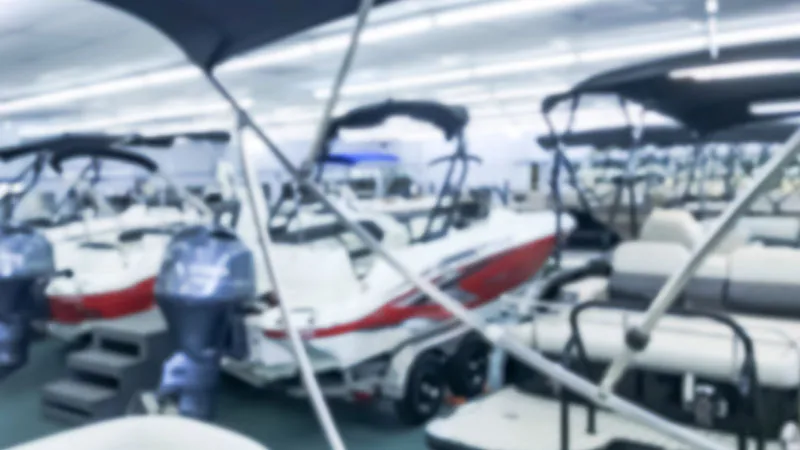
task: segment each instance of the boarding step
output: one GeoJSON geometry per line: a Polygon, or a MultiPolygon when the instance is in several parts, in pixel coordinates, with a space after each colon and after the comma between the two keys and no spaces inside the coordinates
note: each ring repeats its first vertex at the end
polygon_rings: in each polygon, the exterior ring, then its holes
{"type": "Polygon", "coordinates": [[[137,371],[143,368],[140,357],[94,348],[75,352],[69,355],[67,361],[67,367],[71,372],[96,374],[107,378],[111,380],[118,386],[127,379],[131,378],[132,372],[137,371]]]}
{"type": "Polygon", "coordinates": [[[93,329],[89,347],[72,353],[67,358],[67,378],[47,385],[44,390],[43,407],[46,417],[74,424],[92,422],[122,415],[136,393],[155,388],[159,380],[162,363],[174,350],[163,318],[158,310],[153,310],[111,322],[100,324],[93,329]],[[77,396],[76,393],[86,393],[88,397],[77,396]]]}
{"type": "Polygon", "coordinates": [[[62,379],[46,385],[43,391],[42,400],[43,414],[48,418],[71,424],[79,424],[91,421],[104,416],[114,405],[117,395],[116,389],[106,387],[92,380],[62,379]]]}

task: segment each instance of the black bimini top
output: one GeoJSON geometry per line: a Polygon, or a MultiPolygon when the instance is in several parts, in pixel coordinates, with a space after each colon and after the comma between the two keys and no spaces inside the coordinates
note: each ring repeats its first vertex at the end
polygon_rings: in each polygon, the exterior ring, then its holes
{"type": "Polygon", "coordinates": [[[784,113],[764,116],[753,114],[750,108],[753,103],[760,102],[800,99],[800,71],[786,71],[781,74],[761,74],[754,76],[700,81],[690,78],[669,76],[677,70],[749,62],[764,64],[777,60],[792,61],[800,65],[800,39],[773,43],[722,49],[717,59],[713,61],[706,50],[625,67],[594,76],[580,83],[568,92],[547,97],[542,104],[542,111],[547,113],[560,103],[584,94],[613,94],[638,103],[651,110],[672,118],[700,135],[707,135],[718,131],[764,119],[771,120],[797,115],[797,113],[784,113]]]}
{"type": "Polygon", "coordinates": [[[159,147],[166,148],[171,147],[176,139],[183,138],[220,143],[228,142],[230,138],[230,133],[223,131],[213,131],[198,133],[179,133],[154,136],[124,135],[96,134],[64,134],[28,141],[17,145],[0,148],[0,160],[6,162],[29,155],[45,152],[57,154],[74,152],[87,149],[92,150],[118,149],[122,147],[144,147],[155,148],[159,147]]]}
{"type": "Polygon", "coordinates": [[[140,153],[122,149],[107,147],[80,147],[55,153],[50,160],[50,164],[54,171],[58,173],[62,172],[64,162],[71,159],[86,157],[99,159],[114,160],[138,166],[143,168],[149,172],[156,172],[158,169],[158,164],[153,160],[147,156],[140,153]]]}
{"type": "Polygon", "coordinates": [[[82,148],[107,148],[120,141],[120,136],[115,136],[103,134],[64,134],[61,135],[38,139],[22,143],[17,145],[0,148],[0,160],[9,161],[29,155],[44,152],[58,152],[69,151],[82,148]]]}
{"type": "MultiPolygon", "coordinates": [[[[356,13],[360,0],[93,0],[119,9],[135,16],[159,30],[179,46],[194,64],[207,70],[234,56],[328,22],[356,13]]],[[[396,0],[375,0],[376,6],[396,0]]]]}
{"type": "MultiPolygon", "coordinates": [[[[697,135],[684,128],[664,126],[652,126],[645,129],[640,139],[635,142],[628,127],[618,127],[569,133],[560,138],[561,143],[567,147],[592,147],[599,150],[612,149],[630,149],[634,147],[655,146],[660,148],[690,145],[696,145],[699,141],[697,135]]],[[[720,143],[738,144],[750,142],[765,143],[781,143],[786,141],[797,128],[797,124],[783,123],[766,123],[760,122],[745,126],[737,127],[719,132],[704,140],[703,143],[720,143]]],[[[548,134],[541,136],[537,139],[539,146],[545,149],[552,149],[556,146],[553,136],[548,134]]]]}
{"type": "Polygon", "coordinates": [[[428,123],[440,129],[448,140],[462,133],[469,121],[469,115],[466,107],[446,105],[432,101],[387,100],[383,102],[364,106],[354,109],[340,117],[331,121],[326,134],[329,140],[335,138],[341,129],[354,128],[370,128],[380,125],[390,118],[403,116],[428,123]]]}
{"type": "Polygon", "coordinates": [[[380,103],[367,105],[356,108],[341,116],[330,121],[326,134],[326,144],[317,161],[326,162],[330,157],[331,141],[335,139],[342,129],[372,128],[380,125],[392,117],[407,117],[427,123],[441,130],[448,141],[463,133],[469,121],[469,115],[466,107],[447,105],[432,101],[388,100],[380,103]]]}

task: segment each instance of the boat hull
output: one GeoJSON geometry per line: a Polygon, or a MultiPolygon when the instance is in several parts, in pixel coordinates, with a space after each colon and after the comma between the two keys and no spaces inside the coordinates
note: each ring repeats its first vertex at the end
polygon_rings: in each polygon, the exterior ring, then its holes
{"type": "MultiPolygon", "coordinates": [[[[431,301],[410,285],[398,290],[401,294],[389,299],[380,307],[352,320],[329,326],[307,327],[301,317],[298,321],[313,365],[318,372],[330,370],[343,370],[374,358],[391,354],[406,343],[422,335],[446,329],[452,317],[443,307],[431,301]]],[[[446,273],[428,277],[450,296],[458,299],[467,308],[486,317],[498,311],[501,296],[528,282],[544,266],[556,245],[556,237],[551,234],[500,251],[474,256],[458,266],[447,268],[446,273]]],[[[260,317],[249,317],[246,324],[249,333],[250,353],[248,361],[251,369],[266,379],[293,376],[296,372],[293,355],[283,328],[266,328],[260,317]]]]}

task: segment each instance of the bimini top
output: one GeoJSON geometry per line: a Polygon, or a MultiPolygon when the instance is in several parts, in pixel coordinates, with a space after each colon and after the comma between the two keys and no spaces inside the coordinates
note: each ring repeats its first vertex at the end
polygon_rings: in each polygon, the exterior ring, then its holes
{"type": "Polygon", "coordinates": [[[781,100],[800,99],[800,70],[780,70],[789,64],[800,65],[800,40],[721,49],[718,60],[711,60],[708,50],[643,63],[596,75],[578,84],[568,92],[547,97],[542,104],[542,109],[546,114],[561,102],[586,94],[613,94],[636,102],[649,109],[668,116],[701,135],[706,135],[725,129],[763,119],[774,119],[798,114],[789,112],[778,112],[766,115],[754,114],[750,106],[755,103],[781,100]]]}
{"type": "MultiPolygon", "coordinates": [[[[684,128],[664,126],[652,126],[646,128],[638,141],[634,141],[629,127],[618,127],[568,133],[560,138],[562,145],[569,147],[592,147],[599,150],[608,149],[628,149],[646,146],[667,147],[695,145],[700,142],[697,135],[684,128]]],[[[723,143],[738,144],[750,142],[767,143],[781,143],[786,141],[796,129],[798,125],[787,123],[760,123],[734,128],[716,133],[701,143],[723,143]]],[[[539,146],[545,149],[554,149],[555,141],[552,135],[543,135],[537,139],[539,146]]]]}
{"type": "Polygon", "coordinates": [[[82,147],[62,151],[54,154],[50,161],[51,168],[58,173],[62,173],[63,165],[67,160],[84,157],[100,159],[114,160],[138,166],[143,168],[149,172],[156,172],[158,169],[158,164],[149,157],[140,153],[122,149],[112,148],[100,148],[82,147]]]}
{"type": "Polygon", "coordinates": [[[462,133],[469,121],[469,115],[465,107],[446,105],[432,101],[424,101],[388,100],[380,103],[368,105],[357,108],[331,121],[326,134],[328,142],[336,137],[341,129],[356,128],[369,128],[379,126],[390,118],[403,116],[428,123],[440,129],[448,141],[462,133]]]}
{"type": "MultiPolygon", "coordinates": [[[[236,55],[273,42],[302,31],[356,13],[360,0],[93,0],[122,10],[139,18],[159,30],[180,47],[193,63],[207,70],[236,55]]],[[[375,6],[387,3],[396,0],[375,0],[375,6]]]]}
{"type": "Polygon", "coordinates": [[[44,152],[57,152],[68,151],[81,148],[103,149],[108,148],[121,140],[120,136],[115,136],[103,134],[64,134],[56,136],[33,140],[16,145],[0,148],[0,160],[8,161],[29,155],[44,152]]]}
{"type": "Polygon", "coordinates": [[[345,165],[352,166],[364,163],[378,162],[379,163],[398,163],[399,159],[397,156],[384,153],[371,153],[367,152],[349,153],[337,153],[328,155],[321,160],[322,163],[345,165]]]}
{"type": "Polygon", "coordinates": [[[154,148],[172,146],[175,140],[183,137],[193,140],[201,140],[213,142],[227,142],[230,138],[230,133],[220,131],[219,132],[185,133],[168,134],[153,136],[94,134],[64,134],[28,141],[17,145],[0,148],[0,160],[8,161],[30,155],[44,152],[59,153],[81,150],[98,150],[113,149],[121,147],[135,147],[139,146],[154,148]]]}

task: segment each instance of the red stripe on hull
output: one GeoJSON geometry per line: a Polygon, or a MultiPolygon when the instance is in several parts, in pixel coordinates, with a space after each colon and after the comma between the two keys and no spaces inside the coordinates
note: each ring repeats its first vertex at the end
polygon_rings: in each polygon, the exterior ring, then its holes
{"type": "MultiPolygon", "coordinates": [[[[477,308],[498,299],[502,294],[514,289],[535,275],[542,267],[552,253],[556,241],[555,236],[550,236],[494,256],[494,257],[460,269],[462,273],[456,285],[461,290],[471,295],[471,299],[463,305],[470,309],[477,308]]],[[[411,318],[427,318],[437,320],[446,320],[452,315],[439,305],[429,301],[415,302],[420,304],[405,305],[405,300],[418,291],[412,290],[359,320],[326,328],[318,328],[304,335],[308,338],[325,338],[362,330],[395,326],[411,318]]],[[[265,337],[276,339],[286,338],[285,330],[264,330],[265,337]]]]}
{"type": "Polygon", "coordinates": [[[107,319],[116,318],[143,311],[152,307],[155,302],[154,292],[155,276],[121,290],[77,297],[71,296],[50,296],[49,300],[51,316],[51,320],[62,323],[75,324],[90,319],[107,319]]]}

